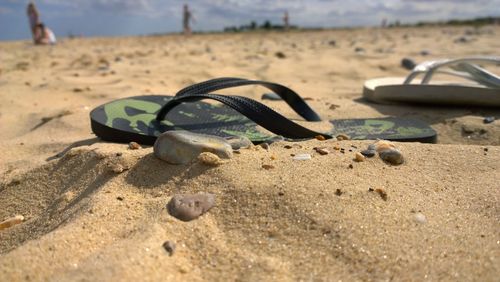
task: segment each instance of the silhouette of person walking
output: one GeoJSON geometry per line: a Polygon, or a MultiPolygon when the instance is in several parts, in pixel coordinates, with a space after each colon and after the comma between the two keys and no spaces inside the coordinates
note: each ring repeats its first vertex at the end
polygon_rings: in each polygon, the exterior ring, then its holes
{"type": "Polygon", "coordinates": [[[32,35],[33,40],[36,44],[36,38],[38,26],[40,22],[39,15],[39,13],[35,5],[32,1],[30,1],[27,7],[27,14],[29,19],[30,27],[32,35]]]}
{"type": "Polygon", "coordinates": [[[287,31],[289,30],[289,16],[288,11],[285,11],[283,19],[284,25],[284,30],[287,31]]]}
{"type": "Polygon", "coordinates": [[[183,31],[185,35],[190,35],[192,31],[191,28],[190,24],[193,19],[192,16],[192,14],[187,4],[184,5],[183,14],[183,31]]]}

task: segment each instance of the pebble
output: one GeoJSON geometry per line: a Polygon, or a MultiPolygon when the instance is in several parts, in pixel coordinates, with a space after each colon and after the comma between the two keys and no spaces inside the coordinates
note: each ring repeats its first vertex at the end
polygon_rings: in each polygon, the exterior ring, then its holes
{"type": "Polygon", "coordinates": [[[354,51],[357,53],[364,53],[365,51],[365,49],[360,47],[356,47],[354,51]]]}
{"type": "Polygon", "coordinates": [[[336,41],[335,40],[331,40],[327,43],[331,46],[336,46],[336,41]]]}
{"type": "Polygon", "coordinates": [[[263,168],[267,170],[268,170],[276,168],[272,165],[268,164],[263,164],[262,167],[263,168]]]}
{"type": "Polygon", "coordinates": [[[335,195],[340,196],[343,194],[342,190],[337,188],[335,192],[335,195]]]}
{"type": "Polygon", "coordinates": [[[486,124],[493,123],[495,121],[495,117],[493,116],[488,116],[490,117],[486,117],[483,119],[483,123],[486,124]]]}
{"type": "Polygon", "coordinates": [[[393,165],[399,165],[403,163],[404,163],[404,158],[402,154],[399,150],[395,149],[390,149],[386,150],[379,152],[379,157],[380,155],[381,159],[393,165]]]}
{"type": "Polygon", "coordinates": [[[420,55],[425,56],[426,56],[430,55],[430,51],[426,50],[422,50],[420,53],[420,55]]]}
{"type": "Polygon", "coordinates": [[[336,137],[337,140],[340,141],[345,140],[349,140],[350,138],[348,135],[344,134],[338,134],[336,137]]]}
{"type": "Polygon", "coordinates": [[[306,160],[310,160],[312,158],[310,154],[298,154],[294,156],[293,155],[293,160],[301,160],[299,161],[306,160]]]}
{"type": "Polygon", "coordinates": [[[406,69],[409,70],[413,70],[413,69],[416,65],[416,63],[411,59],[407,58],[403,58],[401,62],[401,66],[406,69]]]}
{"type": "Polygon", "coordinates": [[[387,201],[388,197],[387,193],[384,189],[378,188],[374,190],[376,191],[374,192],[377,192],[384,201],[387,201]]]}
{"type": "Polygon", "coordinates": [[[355,155],[355,161],[360,162],[364,162],[365,160],[365,156],[362,154],[358,152],[356,152],[355,155]]]}
{"type": "Polygon", "coordinates": [[[141,145],[136,142],[130,142],[129,145],[129,149],[134,150],[141,149],[141,145]]]}
{"type": "Polygon", "coordinates": [[[164,249],[168,252],[169,256],[172,256],[174,254],[176,247],[175,243],[171,241],[165,241],[162,246],[163,246],[164,249]]]}
{"type": "Polygon", "coordinates": [[[174,217],[185,222],[193,220],[199,217],[205,213],[212,208],[215,204],[215,195],[208,193],[200,193],[198,194],[180,194],[174,195],[167,205],[167,209],[169,214],[174,217]]]}
{"type": "Polygon", "coordinates": [[[201,163],[205,165],[212,166],[218,166],[224,163],[218,156],[212,153],[208,152],[202,152],[197,158],[197,160],[201,163]]]}
{"type": "Polygon", "coordinates": [[[361,150],[361,154],[366,157],[369,158],[373,157],[374,155],[375,157],[376,151],[377,150],[373,150],[367,149],[362,151],[361,150]]]}
{"type": "Polygon", "coordinates": [[[322,135],[318,135],[314,137],[316,138],[315,139],[320,141],[324,141],[327,139],[322,135]]]}
{"type": "Polygon", "coordinates": [[[233,137],[229,137],[225,138],[226,140],[231,146],[233,150],[238,150],[244,148],[246,148],[245,149],[250,147],[254,144],[250,141],[250,139],[245,136],[231,136],[233,137]]]}
{"type": "Polygon", "coordinates": [[[269,151],[270,147],[268,143],[262,143],[260,144],[258,145],[267,151],[269,151]]]}
{"type": "Polygon", "coordinates": [[[282,59],[286,58],[286,56],[283,52],[279,51],[275,53],[275,56],[278,58],[282,59]]]}
{"type": "Polygon", "coordinates": [[[1,222],[0,223],[0,230],[3,230],[11,227],[18,224],[22,223],[24,220],[24,216],[20,215],[16,215],[16,216],[9,218],[1,222]]]}
{"type": "Polygon", "coordinates": [[[264,93],[261,97],[262,100],[267,100],[278,101],[283,99],[277,94],[273,93],[272,93],[264,93]]]}
{"type": "Polygon", "coordinates": [[[394,149],[397,147],[391,142],[386,140],[380,140],[375,143],[370,145],[368,148],[370,150],[374,149],[375,150],[379,153],[385,150],[394,149]]]}
{"type": "Polygon", "coordinates": [[[321,148],[315,147],[314,150],[321,155],[326,155],[330,153],[330,151],[325,148],[321,148]]]}
{"type": "Polygon", "coordinates": [[[187,164],[198,157],[203,152],[210,152],[223,159],[228,159],[232,157],[232,147],[226,140],[221,137],[194,133],[182,130],[177,130],[173,131],[168,131],[160,135],[157,139],[154,145],[154,155],[159,158],[171,164],[187,164]]]}
{"type": "Polygon", "coordinates": [[[470,41],[467,37],[460,37],[456,39],[453,41],[456,43],[466,43],[470,41]]]}
{"type": "Polygon", "coordinates": [[[414,216],[414,220],[418,223],[422,223],[422,224],[427,222],[427,220],[424,214],[420,213],[416,213],[414,216]]]}

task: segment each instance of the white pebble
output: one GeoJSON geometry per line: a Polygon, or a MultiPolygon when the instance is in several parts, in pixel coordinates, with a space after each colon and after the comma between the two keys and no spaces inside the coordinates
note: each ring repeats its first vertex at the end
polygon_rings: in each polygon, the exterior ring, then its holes
{"type": "Polygon", "coordinates": [[[311,155],[309,154],[298,154],[294,156],[293,159],[294,160],[309,160],[311,159],[311,155]]]}
{"type": "Polygon", "coordinates": [[[415,221],[419,223],[423,223],[422,224],[427,222],[427,220],[424,214],[420,213],[416,213],[414,216],[415,221]]]}

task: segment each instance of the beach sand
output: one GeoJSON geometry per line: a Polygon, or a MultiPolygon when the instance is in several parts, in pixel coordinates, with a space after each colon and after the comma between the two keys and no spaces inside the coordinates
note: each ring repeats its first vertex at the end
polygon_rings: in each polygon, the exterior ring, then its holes
{"type": "MultiPolygon", "coordinates": [[[[485,125],[483,118],[489,116],[500,118],[499,109],[372,104],[361,99],[363,82],[368,79],[389,76],[404,76],[409,72],[400,66],[401,59],[407,57],[419,62],[431,59],[472,55],[498,55],[500,30],[498,26],[478,29],[445,27],[386,29],[362,29],[275,33],[212,34],[184,37],[176,35],[121,38],[90,38],[63,40],[57,46],[34,47],[28,42],[0,42],[0,145],[4,148],[0,160],[0,221],[16,215],[24,215],[24,222],[0,232],[0,281],[85,281],[162,280],[313,281],[394,280],[497,281],[500,274],[500,120],[485,125]],[[90,130],[89,112],[96,106],[117,98],[149,94],[174,94],[177,90],[194,83],[221,76],[252,78],[281,83],[297,91],[326,121],[318,123],[300,122],[301,118],[280,101],[263,101],[269,106],[304,125],[319,130],[328,130],[330,119],[394,116],[415,117],[428,122],[438,133],[438,144],[396,143],[407,161],[401,166],[390,166],[377,157],[357,163],[353,155],[374,141],[336,141],[276,142],[267,150],[257,146],[244,150],[217,168],[197,163],[173,166],[155,158],[150,147],[131,151],[127,145],[102,142],[90,130]],[[192,222],[181,222],[167,214],[166,205],[174,194],[208,192],[216,194],[216,207],[192,222]],[[290,154],[312,153],[312,160],[294,161],[290,154]],[[176,249],[171,257],[162,246],[167,241],[175,242],[176,249]],[[329,155],[316,154],[313,147],[327,147],[329,155]],[[464,36],[467,42],[454,42],[464,36]],[[333,147],[345,148],[343,154],[333,147]],[[118,165],[124,172],[115,172],[118,165]]],[[[259,100],[265,88],[248,87],[221,92],[238,94],[259,100]]],[[[490,70],[500,73],[498,65],[490,70]]]]}

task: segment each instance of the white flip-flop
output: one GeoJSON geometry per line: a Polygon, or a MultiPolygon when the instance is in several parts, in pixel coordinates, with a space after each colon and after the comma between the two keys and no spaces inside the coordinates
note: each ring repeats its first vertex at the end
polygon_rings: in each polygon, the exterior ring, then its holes
{"type": "Polygon", "coordinates": [[[482,57],[471,57],[456,59],[450,59],[425,62],[416,66],[407,78],[395,77],[379,78],[366,81],[364,85],[363,96],[370,101],[380,103],[418,103],[448,105],[485,106],[494,107],[500,107],[500,77],[477,65],[480,63],[500,64],[500,57],[482,57]],[[442,73],[463,78],[470,81],[464,83],[437,81],[430,81],[435,73],[442,73]],[[415,79],[419,74],[424,74],[423,79],[415,79]]]}

